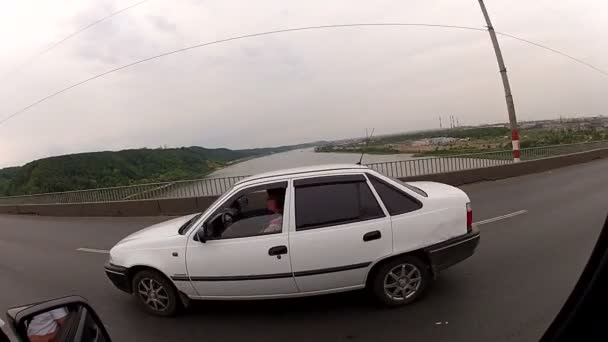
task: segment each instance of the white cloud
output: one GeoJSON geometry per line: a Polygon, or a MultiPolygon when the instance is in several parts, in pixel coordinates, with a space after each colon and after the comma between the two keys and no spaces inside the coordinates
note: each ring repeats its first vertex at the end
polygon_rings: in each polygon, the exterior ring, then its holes
{"type": "MultiPolygon", "coordinates": [[[[239,147],[257,147],[360,135],[365,127],[375,127],[377,134],[436,127],[438,115],[455,114],[465,123],[506,121],[504,97],[494,55],[486,32],[409,27],[366,27],[294,32],[229,42],[193,50],[132,67],[78,87],[41,104],[0,126],[0,167],[21,164],[36,158],[65,153],[128,148],[190,145],[239,147]]],[[[52,2],[29,1],[12,2],[0,16],[0,41],[4,42],[0,56],[0,74],[5,75],[0,86],[0,118],[5,116],[65,86],[120,65],[163,52],[203,42],[260,31],[329,24],[387,22],[430,23],[483,27],[484,22],[476,2],[383,0],[374,2],[346,0],[334,1],[177,1],[151,0],[98,25],[14,71],[20,65],[54,41],[95,20],[134,3],[130,1],[87,1],[63,0],[52,2]]],[[[520,120],[561,116],[606,114],[608,78],[550,52],[500,36],[520,120]]],[[[607,70],[608,47],[604,42],[608,26],[602,15],[608,7],[600,1],[533,1],[487,2],[496,29],[543,43],[583,59],[607,70]]]]}

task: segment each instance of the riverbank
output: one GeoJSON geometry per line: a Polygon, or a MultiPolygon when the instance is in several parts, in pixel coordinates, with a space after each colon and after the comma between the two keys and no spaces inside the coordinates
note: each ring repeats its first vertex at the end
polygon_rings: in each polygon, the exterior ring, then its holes
{"type": "MultiPolygon", "coordinates": [[[[512,149],[510,131],[504,128],[489,128],[481,129],[477,128],[468,130],[466,129],[448,132],[440,132],[422,137],[418,134],[374,138],[369,141],[369,146],[365,146],[363,141],[352,142],[345,144],[328,145],[317,147],[315,151],[321,153],[362,153],[374,155],[401,154],[411,154],[415,157],[428,157],[503,151],[512,149]]],[[[600,141],[608,140],[608,128],[597,127],[593,129],[563,130],[529,129],[520,131],[520,148],[522,149],[600,141]]]]}

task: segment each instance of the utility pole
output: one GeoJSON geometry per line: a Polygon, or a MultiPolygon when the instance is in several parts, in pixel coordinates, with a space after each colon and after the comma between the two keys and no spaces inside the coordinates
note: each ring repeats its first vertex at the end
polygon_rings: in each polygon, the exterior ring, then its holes
{"type": "Polygon", "coordinates": [[[519,135],[517,125],[516,116],[513,98],[511,91],[506,69],[500,48],[496,35],[485,6],[483,0],[478,0],[484,17],[486,22],[488,31],[493,45],[503,83],[511,131],[512,137],[513,161],[518,163],[520,160],[519,135]]]}
{"type": "Polygon", "coordinates": [[[442,123],[441,116],[439,116],[439,119],[440,129],[442,129],[442,123]]]}

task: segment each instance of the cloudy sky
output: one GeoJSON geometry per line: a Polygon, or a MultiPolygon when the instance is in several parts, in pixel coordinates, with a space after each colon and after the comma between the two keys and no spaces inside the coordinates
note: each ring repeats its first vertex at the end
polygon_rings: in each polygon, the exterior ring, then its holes
{"type": "MultiPolygon", "coordinates": [[[[464,125],[507,121],[502,85],[487,32],[417,27],[365,27],[293,32],[228,42],[181,53],[122,70],[61,94],[0,125],[0,167],[19,165],[38,158],[68,153],[158,146],[193,146],[247,148],[361,136],[366,127],[375,127],[378,134],[438,127],[438,115],[454,114],[464,125]]],[[[45,48],[82,27],[139,0],[22,0],[4,3],[0,18],[0,119],[64,87],[123,64],[182,47],[255,32],[314,25],[391,22],[444,24],[481,27],[485,26],[476,0],[409,1],[397,0],[358,1],[210,0],[150,0],[95,26],[38,57],[45,48]]],[[[504,37],[499,37],[511,80],[519,120],[602,114],[608,115],[608,77],[548,51],[504,37]]],[[[603,0],[486,1],[496,29],[553,47],[577,57],[608,71],[607,3],[603,0]]]]}

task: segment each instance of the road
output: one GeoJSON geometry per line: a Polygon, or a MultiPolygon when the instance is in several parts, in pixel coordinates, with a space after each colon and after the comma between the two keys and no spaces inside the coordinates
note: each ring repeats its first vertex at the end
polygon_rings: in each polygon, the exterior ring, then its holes
{"type": "Polygon", "coordinates": [[[0,216],[0,309],[69,294],[80,294],[89,299],[101,316],[115,341],[226,341],[230,340],[297,341],[396,341],[533,341],[539,338],[566,299],[583,269],[599,234],[608,209],[608,158],[543,173],[492,182],[483,182],[462,187],[472,198],[475,222],[481,222],[482,239],[475,256],[441,274],[424,299],[409,306],[390,310],[378,308],[361,292],[300,299],[242,302],[200,302],[179,318],[165,319],[150,316],[141,311],[131,297],[114,289],[106,278],[102,267],[108,255],[78,251],[78,248],[108,249],[125,235],[164,218],[60,218],[17,216],[0,216]],[[506,214],[518,212],[515,216],[486,221],[506,214]]]}

